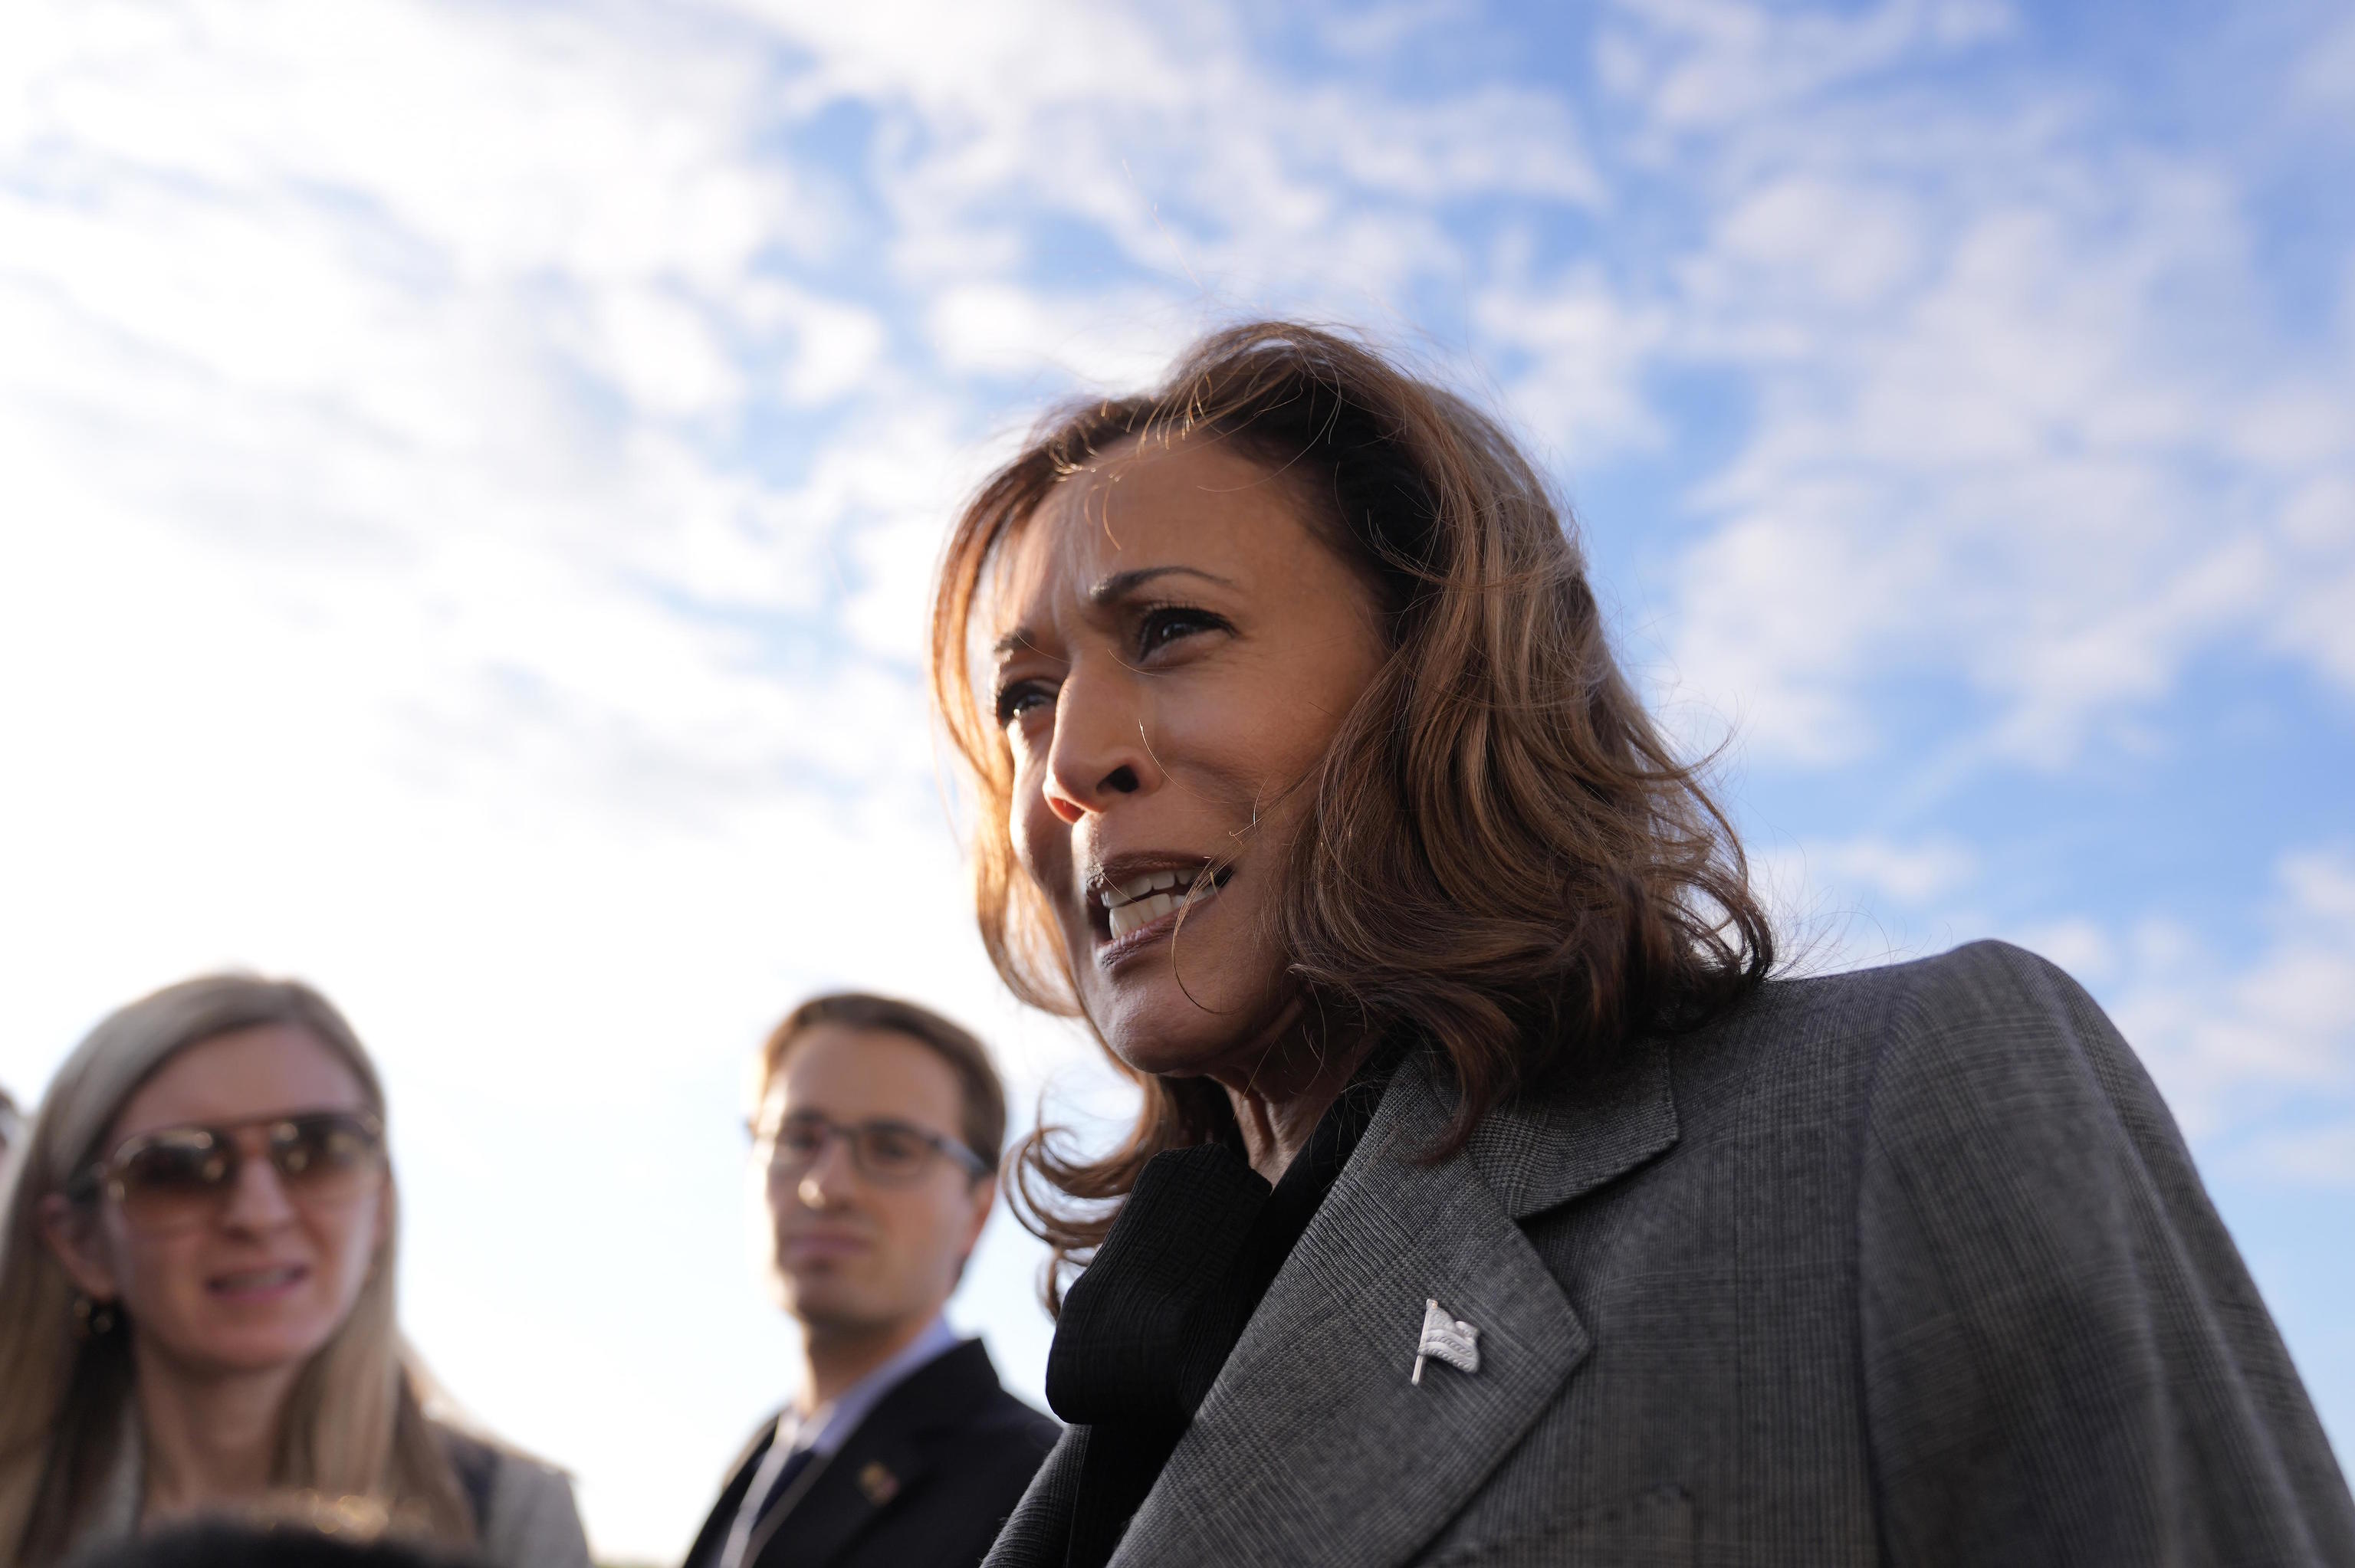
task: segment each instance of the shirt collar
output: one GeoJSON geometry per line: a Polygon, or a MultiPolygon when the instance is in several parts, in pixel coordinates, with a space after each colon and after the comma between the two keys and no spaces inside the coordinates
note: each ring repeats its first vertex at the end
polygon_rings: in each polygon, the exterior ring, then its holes
{"type": "Polygon", "coordinates": [[[960,1343],[943,1315],[936,1314],[911,1342],[833,1400],[804,1415],[789,1408],[779,1419],[776,1441],[789,1451],[806,1449],[822,1457],[836,1454],[878,1403],[907,1377],[960,1343]]]}

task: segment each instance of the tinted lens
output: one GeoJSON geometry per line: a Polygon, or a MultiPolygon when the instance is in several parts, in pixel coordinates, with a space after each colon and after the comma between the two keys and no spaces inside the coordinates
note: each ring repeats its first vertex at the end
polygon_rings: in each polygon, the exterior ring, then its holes
{"type": "Polygon", "coordinates": [[[235,1154],[210,1132],[192,1130],[164,1135],[135,1150],[119,1167],[116,1173],[124,1216],[133,1225],[148,1229],[168,1228],[199,1222],[211,1213],[236,1172],[235,1154]]]}
{"type": "Polygon", "coordinates": [[[922,1134],[912,1128],[880,1122],[868,1124],[858,1129],[857,1153],[859,1164],[869,1177],[885,1181],[909,1179],[922,1171],[932,1150],[922,1134]]]}
{"type": "Polygon", "coordinates": [[[373,1179],[378,1168],[380,1139],[373,1128],[357,1118],[336,1113],[296,1118],[270,1128],[270,1156],[273,1166],[291,1193],[311,1199],[331,1198],[356,1191],[373,1179]]]}

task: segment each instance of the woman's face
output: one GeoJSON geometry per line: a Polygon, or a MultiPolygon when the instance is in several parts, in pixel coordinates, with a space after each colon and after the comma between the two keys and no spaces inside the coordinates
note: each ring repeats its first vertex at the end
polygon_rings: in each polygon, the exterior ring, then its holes
{"type": "Polygon", "coordinates": [[[239,1152],[238,1175],[201,1219],[159,1229],[133,1224],[120,1203],[102,1195],[74,1226],[51,1226],[52,1240],[81,1290],[119,1305],[132,1325],[144,1361],[154,1356],[194,1376],[295,1368],[324,1346],[352,1309],[387,1233],[389,1197],[380,1171],[329,1200],[289,1190],[263,1152],[261,1121],[314,1111],[368,1112],[362,1084],[343,1060],[303,1029],[268,1024],[202,1041],[174,1056],[125,1103],[102,1147],[109,1154],[128,1139],[168,1128],[235,1127],[239,1152]]]}
{"type": "Polygon", "coordinates": [[[1016,768],[1009,829],[1018,859],[1054,914],[1087,1015],[1123,1060],[1146,1072],[1246,1076],[1293,1004],[1273,926],[1291,849],[1314,793],[1309,782],[1341,723],[1386,656],[1369,593],[1356,574],[1314,534],[1288,484],[1211,439],[1163,448],[1119,448],[1060,483],[1004,553],[993,598],[996,706],[1016,768]]]}

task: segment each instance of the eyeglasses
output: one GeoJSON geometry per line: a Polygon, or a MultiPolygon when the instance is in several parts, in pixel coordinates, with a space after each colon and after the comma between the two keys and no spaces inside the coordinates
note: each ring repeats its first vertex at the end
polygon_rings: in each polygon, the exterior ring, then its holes
{"type": "Polygon", "coordinates": [[[883,1186],[902,1186],[920,1179],[935,1157],[947,1158],[975,1181],[992,1171],[991,1164],[961,1142],[898,1119],[881,1118],[849,1124],[837,1122],[816,1111],[789,1114],[773,1132],[751,1128],[755,1153],[764,1156],[772,1172],[797,1176],[814,1166],[837,1138],[847,1142],[854,1169],[866,1180],[883,1186]]]}
{"type": "Polygon", "coordinates": [[[191,1126],[161,1129],[129,1139],[106,1158],[85,1168],[68,1187],[68,1197],[80,1202],[102,1194],[117,1202],[132,1227],[151,1232],[181,1229],[217,1219],[226,1208],[247,1157],[237,1133],[243,1128],[260,1128],[263,1151],[291,1202],[323,1207],[356,1197],[380,1177],[383,1168],[383,1125],[378,1117],[361,1112],[321,1111],[206,1127],[191,1126]]]}

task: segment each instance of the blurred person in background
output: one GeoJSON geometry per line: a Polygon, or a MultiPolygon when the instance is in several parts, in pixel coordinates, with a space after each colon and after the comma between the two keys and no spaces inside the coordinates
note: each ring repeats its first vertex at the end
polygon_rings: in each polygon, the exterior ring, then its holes
{"type": "Polygon", "coordinates": [[[999,971],[1026,1000],[1085,1019],[1142,1094],[1127,1139],[1098,1154],[1039,1131],[1018,1152],[1014,1196],[1069,1272],[1047,1373],[1049,1403],[1071,1426],[998,1541],[991,1568],[1446,1563],[1762,1564],[2355,1563],[2355,1509],[2300,1380],[2154,1086],[2094,1002],[2056,968],[2000,942],[1850,975],[1772,980],[1774,939],[1726,815],[1672,750],[1614,661],[1580,555],[1540,475],[1496,421],[1349,337],[1268,322],[1206,338],[1149,394],[1078,403],[986,483],[954,526],[934,604],[933,689],[974,789],[979,924],[999,971]]]}
{"type": "Polygon", "coordinates": [[[385,1150],[386,1106],[378,1073],[350,1026],[324,997],[300,983],[225,973],[186,980],[122,1008],[94,1027],[57,1073],[33,1122],[0,1234],[0,1546],[6,1563],[38,1568],[190,1514],[261,1507],[293,1494],[380,1510],[397,1531],[479,1553],[502,1568],[581,1568],[588,1555],[568,1482],[559,1473],[430,1419],[420,1404],[422,1381],[396,1325],[397,1189],[385,1150]]]}
{"type": "Polygon", "coordinates": [[[771,1275],[781,1306],[802,1325],[806,1374],[799,1398],[762,1427],[735,1466],[687,1559],[688,1568],[969,1568],[979,1562],[1058,1436],[1056,1425],[1005,1391],[980,1340],[957,1339],[943,1315],[992,1209],[1007,1117],[1003,1087],[981,1042],[961,1027],[919,1005],[877,996],[840,992],[803,1002],[771,1034],[756,1061],[752,1153],[768,1214],[771,1275]]]}
{"type": "Polygon", "coordinates": [[[292,1517],[247,1520],[204,1519],[170,1525],[146,1534],[101,1545],[73,1559],[69,1568],[481,1568],[483,1559],[383,1532],[381,1521],[346,1508],[297,1510],[292,1517]]]}
{"type": "Polygon", "coordinates": [[[5,1088],[0,1088],[0,1191],[5,1191],[6,1176],[10,1168],[10,1154],[22,1139],[22,1118],[16,1102],[5,1088]]]}

